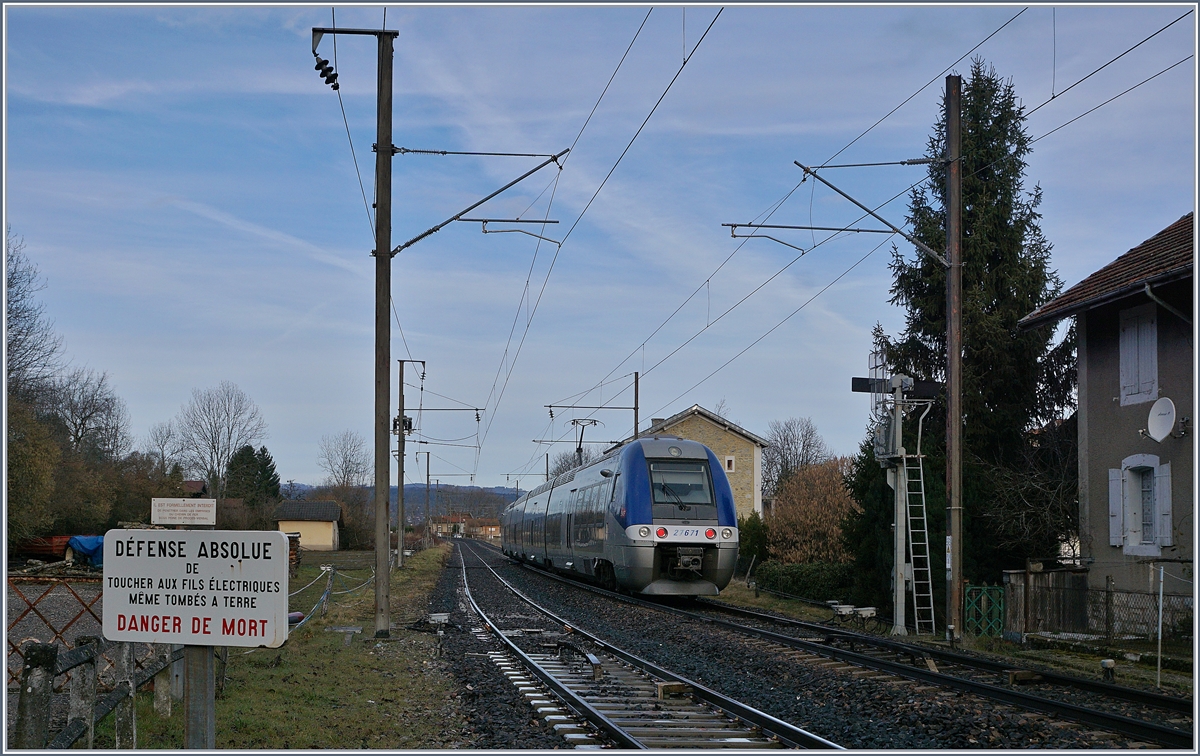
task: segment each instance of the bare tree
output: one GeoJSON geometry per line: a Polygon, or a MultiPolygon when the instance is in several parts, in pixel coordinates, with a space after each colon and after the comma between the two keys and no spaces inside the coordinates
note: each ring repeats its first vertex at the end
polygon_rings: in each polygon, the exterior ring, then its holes
{"type": "Polygon", "coordinates": [[[762,452],[763,494],[774,496],[780,484],[795,471],[805,466],[824,462],[830,458],[830,451],[818,432],[814,423],[807,417],[795,417],[782,421],[771,421],[767,438],[771,445],[762,452]]]}
{"type": "Polygon", "coordinates": [[[729,407],[724,397],[722,397],[713,408],[713,413],[725,420],[729,420],[729,407]]]}
{"type": "Polygon", "coordinates": [[[267,427],[256,405],[237,385],[229,381],[223,381],[216,387],[202,390],[193,389],[191,402],[183,406],[175,422],[179,435],[186,467],[207,478],[210,489],[218,499],[223,498],[223,474],[234,451],[248,444],[252,445],[267,437],[267,427]]]}
{"type": "Polygon", "coordinates": [[[155,460],[160,475],[166,475],[174,464],[178,463],[182,464],[181,456],[183,452],[182,439],[173,421],[168,420],[157,423],[150,428],[143,444],[143,451],[155,460]]]}
{"type": "Polygon", "coordinates": [[[39,390],[49,388],[51,380],[61,365],[62,338],[54,332],[52,324],[45,316],[44,305],[35,298],[36,293],[46,287],[37,268],[24,253],[25,242],[6,227],[6,369],[9,392],[31,399],[39,390]]]}
{"type": "Polygon", "coordinates": [[[326,482],[328,486],[335,488],[348,488],[366,485],[369,481],[373,468],[372,458],[368,451],[366,442],[362,435],[355,431],[346,430],[338,434],[322,436],[319,446],[318,464],[328,475],[326,482]]]}
{"type": "Polygon", "coordinates": [[[110,457],[121,457],[127,452],[130,444],[128,415],[125,403],[112,389],[106,373],[87,368],[76,368],[61,375],[54,383],[52,405],[54,413],[65,427],[69,444],[76,452],[95,451],[110,457]]]}
{"type": "MultiPolygon", "coordinates": [[[[561,452],[551,459],[550,474],[551,479],[562,473],[577,467],[577,454],[575,450],[561,452]]],[[[595,447],[583,446],[582,451],[583,465],[591,463],[601,456],[600,452],[595,447]]]]}

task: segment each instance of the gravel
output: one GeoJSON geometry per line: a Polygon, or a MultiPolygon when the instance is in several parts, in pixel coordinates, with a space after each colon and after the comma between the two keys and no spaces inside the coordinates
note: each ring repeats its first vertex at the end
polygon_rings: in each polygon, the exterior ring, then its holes
{"type": "Polygon", "coordinates": [[[457,549],[430,597],[429,612],[450,612],[450,623],[442,638],[441,662],[460,685],[455,694],[467,725],[460,737],[461,747],[476,749],[559,749],[567,747],[565,741],[542,723],[535,715],[533,709],[486,654],[501,649],[501,643],[494,637],[483,641],[470,631],[481,624],[465,597],[461,582],[461,560],[457,549]]]}
{"type": "MultiPolygon", "coordinates": [[[[1042,716],[956,692],[876,681],[778,656],[769,655],[751,645],[745,636],[701,625],[688,625],[675,616],[623,604],[546,579],[534,571],[517,566],[496,552],[477,545],[472,549],[486,558],[502,577],[550,610],[630,652],[841,745],[853,749],[1062,748],[1126,747],[1130,744],[1107,733],[1094,732],[1056,722],[1042,716]]],[[[472,592],[483,607],[511,605],[514,600],[495,580],[482,580],[485,572],[477,569],[472,576],[472,592]]]]}

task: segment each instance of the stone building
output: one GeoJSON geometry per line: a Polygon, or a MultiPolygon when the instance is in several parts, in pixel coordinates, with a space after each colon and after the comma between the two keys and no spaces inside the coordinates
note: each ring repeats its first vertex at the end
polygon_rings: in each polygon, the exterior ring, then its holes
{"type": "Polygon", "coordinates": [[[640,433],[639,438],[658,434],[671,435],[705,444],[712,450],[723,467],[731,486],[739,519],[755,512],[762,516],[762,450],[770,445],[766,440],[698,405],[693,406],[671,417],[652,419],[650,427],[640,433]]]}

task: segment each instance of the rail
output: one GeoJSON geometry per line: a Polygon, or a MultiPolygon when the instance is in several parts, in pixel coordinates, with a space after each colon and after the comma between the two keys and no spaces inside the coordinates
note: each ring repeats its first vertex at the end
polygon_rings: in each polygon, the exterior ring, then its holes
{"type": "Polygon", "coordinates": [[[503,578],[489,564],[480,560],[493,576],[510,591],[537,611],[566,629],[575,636],[588,640],[599,648],[630,665],[669,682],[679,683],[690,687],[694,696],[699,700],[734,717],[750,724],[773,736],[789,747],[802,748],[844,750],[841,746],[823,738],[721,694],[685,677],[678,675],[647,660],[616,647],[539,605],[503,578]]]}

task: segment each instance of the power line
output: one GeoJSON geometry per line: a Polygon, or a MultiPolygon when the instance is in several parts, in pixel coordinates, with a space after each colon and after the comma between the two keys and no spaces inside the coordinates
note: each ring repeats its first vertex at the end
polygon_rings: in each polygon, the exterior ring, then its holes
{"type": "MultiPolygon", "coordinates": [[[[1005,28],[1026,11],[1028,6],[1020,11],[998,28],[938,74],[860,134],[845,146],[824,162],[828,163],[854,144],[889,117],[935,82],[947,72],[1005,28]]],[[[822,165],[817,167],[826,167],[822,165]]]]}
{"type": "MultiPolygon", "coordinates": [[[[1010,24],[1028,8],[1020,11],[925,84],[825,161],[826,164],[838,156],[923,91],[940,77],[993,37],[1010,24]]],[[[640,350],[644,350],[646,344],[666,326],[695,296],[700,290],[705,288],[709,283],[742,248],[747,243],[744,239],[689,296],[633,350],[600,380],[603,382],[640,350]]],[[[803,183],[803,178],[782,199],[775,203],[766,216],[766,220],[770,219],[777,211],[803,183]]],[[[819,245],[813,236],[813,248],[819,245]]],[[[796,261],[794,259],[784,270],[796,261]]],[[[811,198],[810,200],[810,217],[811,215],[811,198]]],[[[832,167],[823,164],[821,167],[832,167]]]]}
{"type": "MultiPolygon", "coordinates": [[[[371,213],[357,159],[340,90],[336,91],[343,119],[345,128],[359,185],[373,240],[375,239],[374,219],[371,213]]],[[[337,68],[337,35],[333,34],[333,57],[334,67],[337,68]]],[[[331,7],[332,26],[336,29],[336,20],[335,9],[331,7]]]]}
{"type": "Polygon", "coordinates": [[[1052,93],[1050,98],[1024,115],[1028,117],[1045,105],[1067,92],[1126,55],[1193,13],[1190,8],[1187,12],[1161,28],[1126,50],[1102,65],[1057,94],[1052,93]]]}
{"type": "Polygon", "coordinates": [[[1189,55],[1182,59],[1153,75],[1083,113],[1038,137],[1031,140],[1030,145],[1048,136],[1106,105],[1122,96],[1193,58],[1193,55],[1189,55]]]}
{"type": "Polygon", "coordinates": [[[767,331],[702,379],[650,414],[661,412],[682,397],[704,383],[752,348],[784,324],[832,286],[853,270],[887,242],[891,235],[878,244],[805,302],[767,331]]]}

